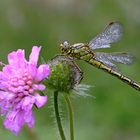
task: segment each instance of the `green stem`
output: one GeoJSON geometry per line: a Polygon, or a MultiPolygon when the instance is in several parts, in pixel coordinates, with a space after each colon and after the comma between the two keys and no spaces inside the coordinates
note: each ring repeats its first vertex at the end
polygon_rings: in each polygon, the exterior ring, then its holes
{"type": "Polygon", "coordinates": [[[60,136],[62,140],[66,140],[63,129],[61,122],[61,119],[59,114],[58,101],[58,91],[55,91],[54,94],[54,104],[55,114],[57,122],[57,124],[60,136]]]}
{"type": "Polygon", "coordinates": [[[70,140],[74,140],[74,133],[73,120],[73,112],[71,103],[70,99],[68,95],[65,96],[65,98],[67,103],[69,114],[70,125],[69,123],[70,127],[70,140]]]}

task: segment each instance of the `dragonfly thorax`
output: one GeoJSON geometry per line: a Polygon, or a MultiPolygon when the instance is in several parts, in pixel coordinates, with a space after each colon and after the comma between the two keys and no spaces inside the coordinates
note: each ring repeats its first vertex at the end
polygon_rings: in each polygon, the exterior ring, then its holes
{"type": "Polygon", "coordinates": [[[79,52],[84,45],[85,47],[85,44],[83,43],[78,43],[71,45],[66,41],[65,41],[60,45],[61,49],[61,53],[69,56],[74,57],[73,54],[74,56],[77,52],[78,50],[78,54],[79,52]]]}
{"type": "Polygon", "coordinates": [[[72,47],[76,49],[79,49],[83,47],[84,46],[86,45],[83,43],[75,43],[77,44],[73,44],[72,47]]]}
{"type": "Polygon", "coordinates": [[[60,45],[61,49],[61,53],[65,55],[69,56],[73,58],[82,59],[83,58],[83,60],[88,59],[92,57],[93,57],[93,51],[90,50],[87,44],[81,43],[76,43],[72,45],[71,45],[67,42],[65,41],[64,43],[60,45]],[[82,57],[84,56],[84,58],[82,57]]]}

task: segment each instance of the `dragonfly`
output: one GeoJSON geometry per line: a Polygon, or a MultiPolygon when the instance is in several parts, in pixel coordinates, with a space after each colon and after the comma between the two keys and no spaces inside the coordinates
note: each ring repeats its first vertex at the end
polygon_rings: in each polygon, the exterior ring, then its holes
{"type": "Polygon", "coordinates": [[[61,45],[60,43],[61,52],[63,55],[67,55],[69,57],[73,59],[76,59],[83,60],[95,67],[100,69],[118,78],[122,81],[126,83],[135,89],[140,91],[140,85],[136,82],[119,71],[118,67],[117,67],[116,63],[120,63],[128,65],[133,63],[133,56],[127,53],[123,52],[115,52],[111,53],[99,52],[94,51],[97,49],[106,48],[110,48],[112,43],[118,42],[121,38],[123,33],[123,29],[121,24],[118,22],[111,22],[105,29],[88,43],[78,43],[71,45],[66,41],[64,41],[61,45]]]}

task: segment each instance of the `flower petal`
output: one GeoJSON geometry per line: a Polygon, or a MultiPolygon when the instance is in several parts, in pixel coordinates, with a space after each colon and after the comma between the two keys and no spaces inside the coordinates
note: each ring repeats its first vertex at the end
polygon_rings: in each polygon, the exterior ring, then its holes
{"type": "Polygon", "coordinates": [[[32,77],[35,78],[37,71],[37,67],[35,65],[31,64],[28,65],[28,70],[32,77]]]}
{"type": "Polygon", "coordinates": [[[4,122],[4,126],[16,135],[19,133],[22,127],[25,123],[27,123],[29,127],[33,127],[34,125],[34,116],[32,110],[26,111],[28,110],[17,109],[19,110],[15,110],[8,113],[4,122]]]}
{"type": "Polygon", "coordinates": [[[45,64],[42,64],[42,66],[41,64],[37,70],[36,79],[34,79],[38,82],[39,82],[46,78],[50,75],[50,69],[49,65],[45,64]]]}
{"type": "Polygon", "coordinates": [[[44,104],[45,106],[45,104],[47,101],[47,96],[40,96],[39,94],[35,94],[35,101],[36,99],[35,103],[38,108],[42,107],[44,104]]]}
{"type": "Polygon", "coordinates": [[[6,113],[12,105],[11,100],[13,100],[15,96],[14,94],[8,92],[0,91],[0,110],[1,108],[0,112],[1,116],[5,115],[6,113]]]}
{"type": "Polygon", "coordinates": [[[34,125],[34,121],[35,123],[34,119],[34,115],[31,109],[30,111],[26,112],[24,118],[25,122],[27,123],[30,128],[32,128],[34,125]]]}
{"type": "Polygon", "coordinates": [[[10,65],[7,65],[3,67],[2,71],[3,75],[5,75],[7,78],[7,80],[12,73],[13,75],[13,71],[10,65]]]}
{"type": "Polygon", "coordinates": [[[22,101],[21,105],[22,109],[27,111],[31,110],[35,101],[35,100],[34,96],[26,96],[22,101]]]}
{"type": "Polygon", "coordinates": [[[7,101],[6,102],[13,99],[15,96],[15,94],[9,92],[1,91],[0,92],[0,101],[3,100],[7,101]]]}
{"type": "Polygon", "coordinates": [[[17,69],[25,67],[25,63],[26,61],[24,53],[24,50],[18,49],[20,50],[14,51],[8,54],[8,60],[9,64],[13,66],[15,68],[19,68],[17,69]]]}
{"type": "Polygon", "coordinates": [[[17,111],[10,111],[7,115],[5,120],[4,121],[4,126],[16,135],[20,132],[20,130],[24,124],[25,123],[24,120],[24,112],[19,110],[15,110],[17,111]]]}
{"type": "Polygon", "coordinates": [[[38,61],[39,54],[41,49],[41,47],[33,46],[32,51],[29,57],[29,63],[30,63],[36,66],[38,61]]]}
{"type": "Polygon", "coordinates": [[[8,78],[4,73],[0,71],[0,82],[2,80],[3,81],[7,81],[8,79],[8,78]]]}
{"type": "Polygon", "coordinates": [[[41,90],[45,90],[46,86],[43,84],[38,84],[37,89],[38,90],[43,91],[41,90]]]}

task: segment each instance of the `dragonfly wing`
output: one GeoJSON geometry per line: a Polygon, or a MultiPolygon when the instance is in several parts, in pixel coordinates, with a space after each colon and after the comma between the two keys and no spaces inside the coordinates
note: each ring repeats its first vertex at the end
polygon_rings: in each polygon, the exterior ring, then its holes
{"type": "Polygon", "coordinates": [[[96,60],[101,62],[110,67],[113,68],[117,69],[117,67],[115,63],[120,63],[130,65],[128,64],[132,64],[133,60],[133,56],[129,54],[125,53],[108,53],[96,52],[95,57],[96,60]]]}
{"type": "Polygon", "coordinates": [[[105,28],[103,32],[99,34],[99,35],[91,40],[88,45],[89,45],[90,48],[94,50],[94,49],[103,48],[109,48],[111,43],[116,42],[119,40],[120,40],[120,39],[122,35],[122,26],[117,22],[113,22],[111,23],[105,28]]]}

